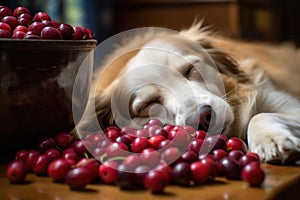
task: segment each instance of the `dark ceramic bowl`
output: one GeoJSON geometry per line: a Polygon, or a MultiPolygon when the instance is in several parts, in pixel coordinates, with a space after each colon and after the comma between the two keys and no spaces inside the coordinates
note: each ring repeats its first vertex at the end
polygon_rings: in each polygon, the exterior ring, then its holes
{"type": "MultiPolygon", "coordinates": [[[[72,114],[72,99],[73,85],[77,74],[83,63],[90,55],[97,43],[96,40],[80,40],[76,41],[58,40],[22,40],[0,39],[0,121],[1,128],[0,133],[0,153],[2,153],[23,148],[34,147],[41,138],[54,135],[60,132],[67,132],[73,129],[74,125],[72,114]]],[[[90,73],[84,75],[83,87],[86,88],[85,92],[88,92],[90,73]]],[[[92,69],[92,66],[83,66],[88,68],[92,69]]],[[[84,70],[88,73],[92,70],[84,70]]]]}

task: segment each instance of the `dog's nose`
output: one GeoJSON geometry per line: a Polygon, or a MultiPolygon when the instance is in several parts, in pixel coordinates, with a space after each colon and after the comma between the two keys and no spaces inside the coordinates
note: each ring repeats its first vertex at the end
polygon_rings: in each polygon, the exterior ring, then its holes
{"type": "Polygon", "coordinates": [[[187,117],[186,122],[187,125],[192,125],[190,126],[196,127],[199,129],[207,131],[209,127],[210,123],[212,119],[212,117],[213,111],[211,106],[207,105],[202,105],[198,110],[187,117]]]}

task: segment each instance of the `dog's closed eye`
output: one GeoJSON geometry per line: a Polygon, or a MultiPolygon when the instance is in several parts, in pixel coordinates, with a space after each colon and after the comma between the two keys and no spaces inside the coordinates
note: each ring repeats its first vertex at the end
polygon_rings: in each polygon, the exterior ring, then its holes
{"type": "Polygon", "coordinates": [[[189,65],[184,69],[183,74],[183,76],[187,78],[187,80],[194,69],[194,66],[193,65],[189,65]]]}

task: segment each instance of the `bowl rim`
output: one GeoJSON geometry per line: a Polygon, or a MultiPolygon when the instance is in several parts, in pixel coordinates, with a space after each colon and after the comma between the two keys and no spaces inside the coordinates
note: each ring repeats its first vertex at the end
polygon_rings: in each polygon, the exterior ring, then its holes
{"type": "Polygon", "coordinates": [[[69,50],[84,50],[93,49],[97,44],[97,40],[95,39],[81,40],[57,40],[35,39],[18,39],[4,38],[0,38],[0,49],[9,49],[13,50],[36,49],[42,50],[45,49],[58,50],[56,49],[69,50]]]}

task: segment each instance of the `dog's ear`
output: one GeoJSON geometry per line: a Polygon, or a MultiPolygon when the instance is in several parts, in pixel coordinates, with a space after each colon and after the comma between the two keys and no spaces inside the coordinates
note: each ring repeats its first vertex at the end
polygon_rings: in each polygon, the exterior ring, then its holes
{"type": "Polygon", "coordinates": [[[232,58],[229,54],[213,46],[208,42],[200,42],[201,44],[205,49],[221,73],[230,77],[234,77],[238,82],[245,83],[249,81],[249,79],[245,72],[239,68],[238,63],[237,61],[232,58]]]}

